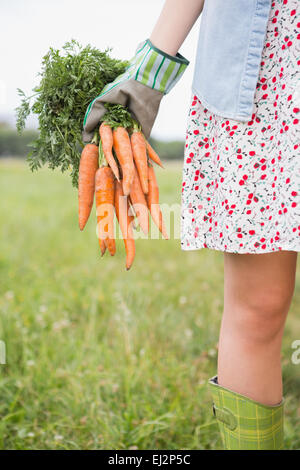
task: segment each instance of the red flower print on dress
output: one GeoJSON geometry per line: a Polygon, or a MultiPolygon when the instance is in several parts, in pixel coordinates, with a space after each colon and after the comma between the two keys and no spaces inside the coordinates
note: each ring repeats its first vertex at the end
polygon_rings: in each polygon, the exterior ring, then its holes
{"type": "Polygon", "coordinates": [[[300,183],[299,132],[300,108],[299,101],[294,92],[300,61],[299,51],[300,23],[297,17],[298,0],[273,0],[271,7],[264,46],[262,54],[251,119],[247,122],[237,121],[216,115],[203,106],[200,99],[193,93],[189,112],[183,174],[184,190],[182,194],[181,239],[182,248],[188,250],[207,248],[238,253],[265,253],[274,251],[291,250],[300,251],[300,224],[294,222],[300,220],[300,183]]]}

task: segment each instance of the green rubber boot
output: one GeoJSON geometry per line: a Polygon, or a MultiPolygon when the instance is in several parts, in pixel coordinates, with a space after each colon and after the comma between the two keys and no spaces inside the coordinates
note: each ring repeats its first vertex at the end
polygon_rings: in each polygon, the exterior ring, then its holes
{"type": "Polygon", "coordinates": [[[215,416],[218,421],[223,443],[225,449],[232,450],[278,450],[283,449],[283,400],[278,406],[269,406],[263,405],[237,393],[229,390],[219,385],[215,375],[209,382],[213,398],[213,411],[215,416]]]}

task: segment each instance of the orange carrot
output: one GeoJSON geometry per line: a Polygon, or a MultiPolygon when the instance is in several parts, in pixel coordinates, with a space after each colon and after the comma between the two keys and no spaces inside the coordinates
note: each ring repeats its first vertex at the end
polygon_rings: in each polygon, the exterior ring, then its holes
{"type": "Polygon", "coordinates": [[[97,230],[101,251],[103,250],[103,243],[101,244],[100,240],[103,240],[109,251],[112,257],[115,253],[116,249],[114,234],[114,176],[111,168],[107,166],[103,166],[97,170],[95,178],[95,195],[96,201],[97,223],[97,230]]]}
{"type": "Polygon", "coordinates": [[[134,170],[134,177],[130,192],[130,198],[132,206],[137,217],[142,230],[146,234],[148,234],[149,228],[149,219],[147,202],[141,186],[138,173],[135,167],[134,170]]]}
{"type": "Polygon", "coordinates": [[[158,155],[147,140],[146,141],[146,146],[148,154],[150,158],[150,159],[163,168],[165,168],[164,167],[158,155]]]}
{"type": "Polygon", "coordinates": [[[132,230],[131,224],[133,220],[133,216],[129,216],[129,203],[128,198],[125,198],[121,183],[116,181],[115,182],[115,209],[117,217],[123,237],[125,246],[126,254],[126,269],[129,270],[133,262],[135,255],[135,243],[132,230]]]}
{"type": "Polygon", "coordinates": [[[103,256],[106,250],[106,247],[105,240],[104,240],[100,238],[98,238],[99,242],[99,244],[101,252],[101,256],[103,256]]]}
{"type": "Polygon", "coordinates": [[[78,211],[79,215],[79,226],[80,230],[83,230],[86,224],[90,214],[92,208],[94,196],[95,186],[95,174],[97,170],[98,166],[98,146],[92,143],[85,146],[82,151],[79,168],[78,191],[78,197],[79,207],[78,211]]]}
{"type": "Polygon", "coordinates": [[[118,181],[120,180],[119,171],[118,167],[112,152],[113,142],[113,135],[111,127],[104,122],[100,125],[99,132],[102,144],[103,151],[106,159],[114,174],[118,181]]]}
{"type": "Polygon", "coordinates": [[[130,139],[128,133],[126,129],[122,127],[119,127],[113,130],[113,145],[118,159],[122,169],[123,179],[123,191],[125,196],[129,196],[131,186],[133,181],[134,173],[134,165],[132,152],[130,139]]]}
{"type": "Polygon", "coordinates": [[[149,166],[148,172],[149,184],[149,191],[146,197],[150,213],[154,222],[158,227],[165,239],[169,238],[167,234],[159,205],[159,190],[153,166],[149,166]]]}
{"type": "Polygon", "coordinates": [[[136,128],[135,127],[131,136],[131,143],[134,161],[137,169],[142,189],[145,195],[148,193],[148,166],[147,159],[146,144],[145,139],[141,131],[136,128]]]}
{"type": "MultiPolygon", "coordinates": [[[[137,216],[134,209],[133,205],[131,204],[130,197],[129,198],[129,204],[128,213],[130,217],[130,220],[132,220],[131,227],[132,225],[132,229],[137,230],[140,225],[138,219],[137,221],[137,216]]],[[[147,209],[148,211],[148,208],[147,209]]]]}

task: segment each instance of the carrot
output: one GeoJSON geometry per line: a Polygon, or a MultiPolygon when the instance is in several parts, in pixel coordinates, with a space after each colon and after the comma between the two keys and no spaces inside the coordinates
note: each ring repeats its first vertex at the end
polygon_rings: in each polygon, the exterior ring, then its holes
{"type": "Polygon", "coordinates": [[[95,188],[95,174],[97,170],[98,166],[98,146],[92,143],[85,146],[82,151],[79,168],[78,193],[78,200],[79,206],[78,210],[79,218],[79,227],[82,232],[86,224],[90,214],[92,208],[95,188]]]}
{"type": "Polygon", "coordinates": [[[159,205],[159,190],[153,166],[151,165],[148,169],[149,187],[149,191],[146,197],[150,213],[154,222],[158,227],[165,239],[169,238],[165,228],[164,223],[159,205]]]}
{"type": "Polygon", "coordinates": [[[128,133],[126,129],[122,127],[118,127],[113,130],[113,145],[118,159],[122,169],[123,179],[123,191],[125,196],[129,195],[134,176],[134,165],[132,152],[130,139],[128,133]]]}
{"type": "MultiPolygon", "coordinates": [[[[132,221],[131,225],[133,230],[137,230],[140,225],[138,219],[137,221],[137,216],[135,212],[134,208],[130,200],[130,196],[129,198],[129,204],[128,213],[130,217],[130,221],[131,219],[132,221]]],[[[147,210],[148,212],[148,207],[147,210]]]]}
{"type": "Polygon", "coordinates": [[[148,154],[152,161],[163,168],[165,168],[164,167],[161,160],[155,151],[153,147],[151,147],[151,146],[147,140],[146,141],[146,147],[148,154]]]}
{"type": "Polygon", "coordinates": [[[131,143],[134,161],[137,169],[142,189],[145,195],[148,193],[148,166],[147,159],[146,144],[145,139],[142,133],[138,128],[134,127],[133,132],[131,136],[131,143]]]}
{"type": "Polygon", "coordinates": [[[98,237],[101,250],[101,253],[104,248],[102,241],[104,241],[112,257],[115,254],[116,250],[114,235],[114,218],[113,220],[114,212],[114,176],[110,167],[106,166],[102,166],[97,170],[95,178],[95,192],[96,204],[98,237]],[[103,224],[107,221],[107,224],[103,224]]]}
{"type": "Polygon", "coordinates": [[[134,217],[129,215],[129,203],[128,198],[125,198],[122,186],[120,182],[115,181],[115,209],[117,217],[123,237],[125,246],[126,254],[126,269],[129,270],[132,265],[135,255],[135,243],[132,230],[131,224],[134,217]]]}
{"type": "Polygon", "coordinates": [[[158,155],[147,140],[146,141],[146,146],[148,154],[150,158],[150,159],[163,168],[165,168],[164,167],[158,155]]]}
{"type": "Polygon", "coordinates": [[[141,186],[138,173],[134,166],[134,177],[130,192],[130,198],[132,206],[137,217],[142,230],[146,234],[148,234],[149,228],[149,219],[147,202],[141,186]]]}
{"type": "Polygon", "coordinates": [[[104,240],[100,238],[98,238],[99,242],[99,244],[101,252],[101,256],[103,256],[106,250],[106,247],[105,240],[104,240]]]}
{"type": "Polygon", "coordinates": [[[105,157],[114,174],[118,181],[120,180],[119,171],[119,169],[112,152],[113,142],[113,135],[111,127],[104,122],[100,125],[99,132],[105,157]]]}

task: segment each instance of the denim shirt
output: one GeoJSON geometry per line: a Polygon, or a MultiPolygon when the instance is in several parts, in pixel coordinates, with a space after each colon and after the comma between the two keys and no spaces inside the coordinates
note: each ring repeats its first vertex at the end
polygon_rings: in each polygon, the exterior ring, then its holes
{"type": "Polygon", "coordinates": [[[264,43],[271,4],[271,0],[206,0],[203,9],[198,42],[195,67],[192,88],[193,92],[208,110],[218,115],[241,121],[250,120],[253,110],[253,104],[260,66],[262,50],[264,43]]]}

